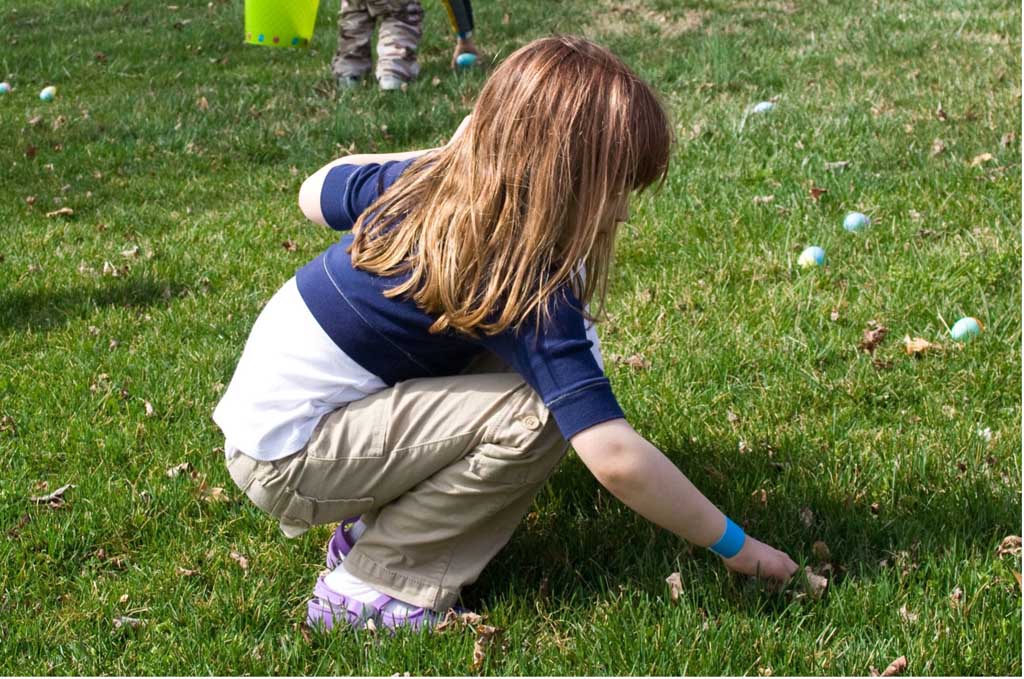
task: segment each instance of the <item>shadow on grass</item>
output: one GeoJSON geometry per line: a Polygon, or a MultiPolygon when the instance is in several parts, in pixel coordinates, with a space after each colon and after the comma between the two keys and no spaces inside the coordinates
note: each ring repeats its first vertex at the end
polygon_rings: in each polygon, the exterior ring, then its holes
{"type": "Polygon", "coordinates": [[[128,308],[143,308],[166,305],[188,288],[176,281],[126,279],[106,279],[96,285],[85,287],[44,288],[35,290],[22,290],[16,289],[0,290],[0,334],[28,330],[47,332],[70,321],[92,315],[101,307],[118,306],[128,308]]]}
{"type": "MultiPolygon", "coordinates": [[[[830,495],[811,473],[790,477],[778,485],[764,508],[748,496],[738,497],[727,479],[697,469],[687,474],[709,497],[725,499],[726,510],[752,535],[786,552],[802,566],[816,564],[811,545],[820,539],[830,547],[832,570],[827,573],[834,587],[848,578],[873,580],[892,568],[903,578],[918,577],[918,563],[944,557],[952,550],[964,555],[990,552],[1004,535],[1019,533],[1020,495],[1009,487],[1004,494],[994,493],[991,479],[969,475],[899,481],[904,488],[894,504],[872,507],[876,498],[854,494],[830,495]],[[809,506],[814,514],[808,527],[800,517],[800,509],[809,506]]],[[[546,600],[554,608],[585,598],[602,598],[621,587],[662,597],[667,591],[664,579],[672,572],[681,569],[684,581],[704,580],[706,596],[720,591],[731,607],[783,609],[791,600],[748,578],[729,575],[710,551],[692,547],[632,512],[600,487],[577,458],[565,461],[538,499],[538,512],[529,514],[510,542],[489,565],[477,583],[465,589],[463,600],[470,608],[479,610],[511,589],[546,600]]],[[[722,468],[735,470],[747,480],[785,474],[785,451],[778,451],[773,460],[738,455],[734,450],[707,446],[678,446],[668,453],[670,458],[719,461],[722,468]]]]}

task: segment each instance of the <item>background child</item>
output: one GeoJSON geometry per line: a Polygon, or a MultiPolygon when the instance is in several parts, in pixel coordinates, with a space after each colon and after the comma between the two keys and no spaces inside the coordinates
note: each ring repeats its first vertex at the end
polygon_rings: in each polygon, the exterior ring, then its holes
{"type": "Polygon", "coordinates": [[[379,20],[380,26],[377,47],[378,56],[376,74],[379,85],[384,90],[400,89],[401,85],[415,79],[419,72],[416,54],[422,33],[423,10],[419,0],[342,0],[339,15],[339,34],[337,51],[332,61],[332,70],[341,87],[354,87],[372,69],[371,42],[374,29],[379,20]]]}
{"type": "Polygon", "coordinates": [[[361,521],[340,526],[329,546],[330,574],[317,580],[308,620],[331,627],[339,618],[359,626],[372,616],[379,624],[419,626],[450,606],[504,545],[563,455],[567,439],[599,482],[635,511],[686,540],[714,549],[732,570],[785,580],[797,567],[787,555],[744,535],[670,461],[627,423],[602,368],[586,306],[604,295],[617,224],[627,218],[629,194],[661,180],[666,174],[671,136],[668,119],[652,90],[610,52],[582,38],[539,39],[515,52],[490,76],[469,118],[445,148],[423,152],[351,156],[334,161],[310,177],[300,190],[299,206],[311,220],[350,233],[306,266],[275,295],[257,319],[233,379],[213,417],[226,434],[229,474],[255,503],[278,519],[286,536],[299,535],[310,526],[362,515],[361,521]]]}

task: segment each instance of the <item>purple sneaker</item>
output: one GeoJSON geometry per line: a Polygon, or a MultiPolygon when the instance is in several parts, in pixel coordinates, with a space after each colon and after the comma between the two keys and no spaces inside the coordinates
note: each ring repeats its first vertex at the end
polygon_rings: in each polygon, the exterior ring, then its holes
{"type": "Polygon", "coordinates": [[[339,622],[346,622],[352,629],[361,629],[366,627],[368,621],[372,620],[377,627],[383,627],[393,631],[402,627],[408,627],[415,630],[432,628],[439,618],[435,612],[422,608],[417,608],[406,614],[399,615],[383,611],[384,606],[393,601],[392,597],[382,594],[370,603],[364,603],[336,592],[329,587],[321,575],[314,589],[314,595],[307,605],[308,611],[306,623],[309,627],[326,631],[332,630],[339,622]]]}
{"type": "Polygon", "coordinates": [[[355,540],[351,535],[349,531],[353,525],[361,518],[357,516],[342,521],[329,541],[327,548],[326,564],[328,568],[332,570],[338,566],[347,556],[354,546],[355,540]]]}

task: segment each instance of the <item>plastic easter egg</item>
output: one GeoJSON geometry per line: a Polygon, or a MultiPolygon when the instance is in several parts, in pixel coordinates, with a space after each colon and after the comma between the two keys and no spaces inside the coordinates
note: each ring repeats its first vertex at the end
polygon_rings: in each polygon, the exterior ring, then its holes
{"type": "Polygon", "coordinates": [[[845,216],[843,223],[843,228],[849,232],[858,232],[871,225],[871,219],[865,214],[858,212],[850,212],[845,216]]]}
{"type": "Polygon", "coordinates": [[[56,88],[53,86],[47,86],[40,92],[39,97],[42,101],[48,102],[53,100],[56,94],[56,88]]]}
{"type": "Polygon", "coordinates": [[[763,101],[758,103],[753,107],[752,112],[760,114],[769,112],[774,109],[775,105],[772,101],[763,101]]]}
{"type": "Polygon", "coordinates": [[[475,65],[477,58],[475,54],[468,52],[457,55],[456,60],[456,64],[459,69],[468,69],[475,65]]]}
{"type": "Polygon", "coordinates": [[[807,268],[815,266],[822,266],[825,262],[825,252],[820,246],[810,246],[803,250],[799,256],[797,261],[799,266],[803,268],[807,268]]]}
{"type": "Polygon", "coordinates": [[[4,81],[5,82],[0,82],[0,94],[5,94],[10,92],[12,88],[8,82],[4,81]]]}
{"type": "Polygon", "coordinates": [[[983,328],[981,322],[972,317],[965,317],[958,320],[951,328],[950,333],[953,339],[957,341],[965,341],[979,334],[983,328]]]}

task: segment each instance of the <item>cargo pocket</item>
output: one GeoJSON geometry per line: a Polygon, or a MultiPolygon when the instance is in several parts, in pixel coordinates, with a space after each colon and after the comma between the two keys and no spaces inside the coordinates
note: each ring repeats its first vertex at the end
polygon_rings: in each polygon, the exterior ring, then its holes
{"type": "Polygon", "coordinates": [[[383,456],[390,409],[389,397],[391,390],[385,390],[346,405],[325,415],[318,424],[305,449],[307,460],[338,460],[368,458],[378,458],[383,456]]]}
{"type": "Polygon", "coordinates": [[[522,486],[542,483],[551,475],[567,449],[567,444],[558,432],[552,430],[555,424],[549,411],[532,392],[531,387],[524,387],[532,393],[519,407],[513,410],[505,421],[497,425],[468,458],[470,472],[482,479],[497,483],[522,486]]]}
{"type": "Polygon", "coordinates": [[[366,498],[323,500],[308,497],[292,491],[282,501],[279,513],[274,514],[279,520],[282,531],[290,537],[304,533],[313,525],[336,523],[348,518],[361,515],[373,508],[373,498],[366,498]]]}

